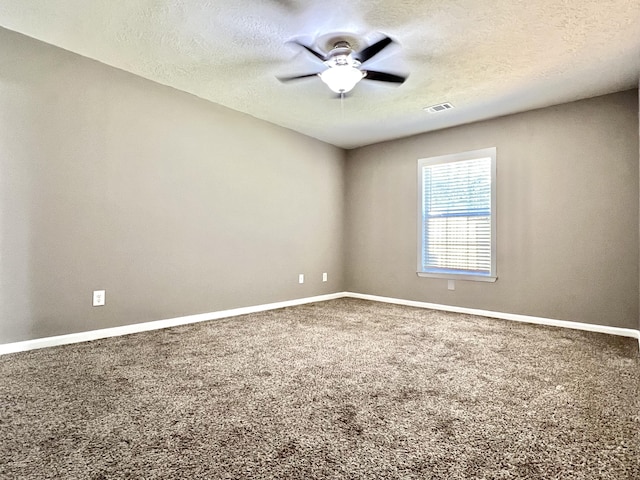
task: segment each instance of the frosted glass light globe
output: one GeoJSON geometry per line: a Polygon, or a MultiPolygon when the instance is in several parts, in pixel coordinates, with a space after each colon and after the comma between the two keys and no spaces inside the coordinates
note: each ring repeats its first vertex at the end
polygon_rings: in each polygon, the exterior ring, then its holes
{"type": "Polygon", "coordinates": [[[322,81],[333,91],[337,93],[346,93],[352,90],[355,86],[364,76],[364,72],[350,65],[345,65],[343,66],[335,66],[327,69],[319,75],[322,81]]]}

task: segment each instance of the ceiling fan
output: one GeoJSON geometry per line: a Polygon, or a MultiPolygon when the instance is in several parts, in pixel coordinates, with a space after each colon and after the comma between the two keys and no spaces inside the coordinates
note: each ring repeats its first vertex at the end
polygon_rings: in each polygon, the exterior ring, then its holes
{"type": "Polygon", "coordinates": [[[306,45],[296,41],[292,42],[302,47],[322,62],[326,68],[320,72],[287,77],[277,77],[280,81],[285,82],[318,76],[330,89],[342,96],[353,89],[358,82],[364,79],[398,84],[402,84],[408,77],[362,68],[366,62],[370,60],[394,41],[386,35],[385,37],[358,52],[354,51],[349,42],[345,40],[338,40],[333,43],[333,47],[327,54],[323,54],[306,45]]]}

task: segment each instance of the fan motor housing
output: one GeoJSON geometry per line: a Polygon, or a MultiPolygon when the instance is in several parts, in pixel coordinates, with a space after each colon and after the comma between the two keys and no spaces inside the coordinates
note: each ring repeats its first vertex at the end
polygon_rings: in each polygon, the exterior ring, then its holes
{"type": "Polygon", "coordinates": [[[324,63],[329,67],[344,66],[359,67],[361,63],[352,56],[354,52],[349,42],[342,40],[335,42],[333,48],[329,51],[327,60],[324,63]]]}

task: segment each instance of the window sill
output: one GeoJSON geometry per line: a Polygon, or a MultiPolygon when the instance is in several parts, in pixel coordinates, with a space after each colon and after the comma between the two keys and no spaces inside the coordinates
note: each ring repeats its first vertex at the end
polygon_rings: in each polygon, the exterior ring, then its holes
{"type": "Polygon", "coordinates": [[[497,281],[497,276],[472,275],[458,274],[436,273],[421,272],[417,272],[417,276],[424,278],[433,278],[453,280],[462,280],[471,281],[488,282],[492,283],[497,281]]]}

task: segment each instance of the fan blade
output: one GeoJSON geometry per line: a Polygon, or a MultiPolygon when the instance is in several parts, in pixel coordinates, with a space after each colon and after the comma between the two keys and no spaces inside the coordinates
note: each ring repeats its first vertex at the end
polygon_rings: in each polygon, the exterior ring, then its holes
{"type": "Polygon", "coordinates": [[[364,79],[379,81],[386,82],[397,83],[401,84],[405,81],[407,77],[405,77],[393,74],[382,72],[367,70],[364,79]]]}
{"type": "Polygon", "coordinates": [[[385,36],[385,38],[364,49],[360,52],[354,56],[362,63],[366,62],[376,55],[386,47],[394,41],[390,38],[385,36]]]}
{"type": "Polygon", "coordinates": [[[279,81],[283,82],[287,82],[296,80],[315,76],[320,75],[317,73],[313,73],[311,74],[307,74],[295,76],[285,77],[276,77],[279,81]]]}
{"type": "Polygon", "coordinates": [[[325,55],[322,54],[314,50],[308,46],[296,41],[292,41],[291,43],[293,43],[302,47],[319,59],[324,62],[326,59],[325,55]]]}

